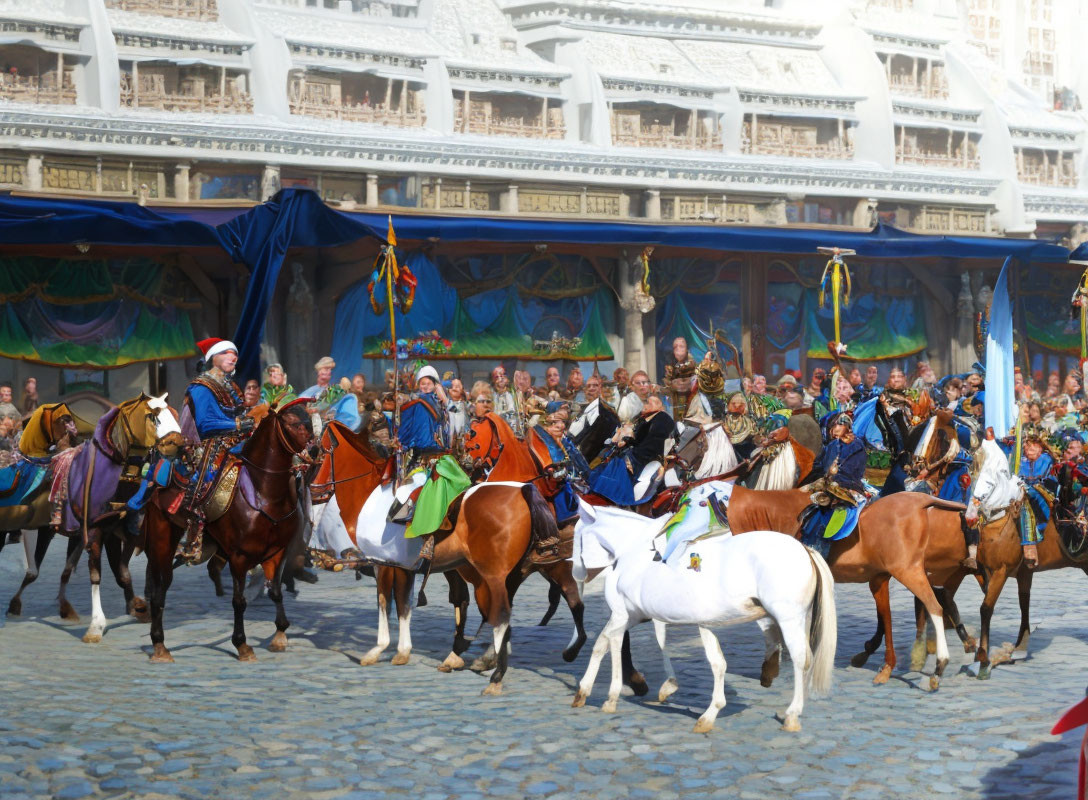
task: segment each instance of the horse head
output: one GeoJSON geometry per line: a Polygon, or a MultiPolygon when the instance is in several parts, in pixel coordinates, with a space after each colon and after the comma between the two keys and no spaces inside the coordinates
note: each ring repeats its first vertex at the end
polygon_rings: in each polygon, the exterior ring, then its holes
{"type": "Polygon", "coordinates": [[[50,445],[59,445],[65,438],[69,438],[69,443],[74,445],[78,434],[74,415],[65,403],[45,405],[40,421],[43,431],[50,445]]]}
{"type": "Polygon", "coordinates": [[[1024,497],[1024,486],[1018,477],[1012,474],[1006,456],[994,440],[987,438],[975,452],[972,484],[965,519],[970,525],[974,525],[981,514],[987,518],[993,518],[998,516],[1013,503],[1024,497]]]}
{"type": "Polygon", "coordinates": [[[146,455],[153,447],[160,446],[165,452],[180,445],[180,427],[175,414],[166,401],[167,393],[155,398],[142,393],[138,396],[123,402],[118,406],[116,417],[108,432],[110,442],[118,453],[125,457],[131,454],[146,455]]]}
{"type": "Polygon", "coordinates": [[[653,539],[669,518],[648,518],[634,512],[619,508],[606,506],[593,506],[579,498],[579,518],[575,528],[576,552],[580,553],[581,564],[586,570],[599,569],[612,565],[627,551],[644,550],[648,561],[651,557],[649,549],[653,539]]]}
{"type": "Polygon", "coordinates": [[[306,408],[306,403],[296,400],[277,410],[269,410],[268,415],[272,419],[280,441],[285,448],[292,454],[299,454],[304,450],[313,438],[314,434],[312,420],[306,408]]]}

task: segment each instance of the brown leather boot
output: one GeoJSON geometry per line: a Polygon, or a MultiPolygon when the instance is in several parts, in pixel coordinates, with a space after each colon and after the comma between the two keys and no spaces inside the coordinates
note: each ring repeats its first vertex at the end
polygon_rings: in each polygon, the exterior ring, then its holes
{"type": "Polygon", "coordinates": [[[1023,554],[1023,560],[1028,569],[1035,569],[1038,564],[1038,552],[1036,544],[1027,544],[1022,546],[1023,554]]]}
{"type": "Polygon", "coordinates": [[[544,565],[554,563],[560,560],[559,550],[560,546],[560,540],[558,536],[552,536],[534,542],[533,548],[529,554],[529,558],[532,563],[540,565],[544,565]]]}

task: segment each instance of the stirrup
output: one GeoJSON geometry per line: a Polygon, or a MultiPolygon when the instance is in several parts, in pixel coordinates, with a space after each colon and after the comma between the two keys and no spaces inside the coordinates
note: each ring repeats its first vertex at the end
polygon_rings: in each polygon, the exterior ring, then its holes
{"type": "Polygon", "coordinates": [[[561,541],[556,537],[547,540],[536,542],[529,554],[529,559],[531,563],[543,565],[554,563],[560,561],[560,549],[561,541]]]}
{"type": "Polygon", "coordinates": [[[962,559],[960,563],[962,567],[971,572],[977,572],[978,568],[977,559],[970,557],[962,559]]]}

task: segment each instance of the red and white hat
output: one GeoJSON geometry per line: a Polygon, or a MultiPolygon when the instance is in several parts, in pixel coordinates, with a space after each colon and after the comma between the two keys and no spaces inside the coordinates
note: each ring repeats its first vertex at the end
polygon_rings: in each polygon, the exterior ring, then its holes
{"type": "Polygon", "coordinates": [[[238,353],[238,347],[231,341],[219,338],[207,338],[196,343],[203,354],[204,360],[209,361],[216,355],[231,351],[238,353]]]}

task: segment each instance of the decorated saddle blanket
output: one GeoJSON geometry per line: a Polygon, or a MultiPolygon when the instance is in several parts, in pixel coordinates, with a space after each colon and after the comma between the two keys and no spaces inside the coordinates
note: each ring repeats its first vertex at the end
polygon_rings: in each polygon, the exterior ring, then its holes
{"type": "Polygon", "coordinates": [[[447,455],[439,459],[433,466],[415,501],[415,508],[413,516],[405,532],[406,538],[413,538],[435,532],[440,527],[450,506],[456,498],[471,486],[471,481],[455,459],[447,455]]]}
{"type": "Polygon", "coordinates": [[[734,484],[720,481],[712,481],[692,487],[681,498],[678,509],[665,524],[657,541],[657,550],[667,563],[676,551],[682,552],[687,544],[714,536],[731,534],[727,519],[728,504],[734,484]]]}
{"type": "Polygon", "coordinates": [[[9,507],[23,504],[24,499],[39,487],[46,478],[49,468],[48,460],[44,464],[38,459],[32,460],[23,458],[0,471],[0,507],[9,507]]]}
{"type": "Polygon", "coordinates": [[[824,506],[814,505],[808,507],[802,517],[802,543],[817,550],[826,558],[830,550],[830,543],[846,538],[855,530],[861,511],[865,504],[864,502],[855,506],[845,505],[824,506]]]}

